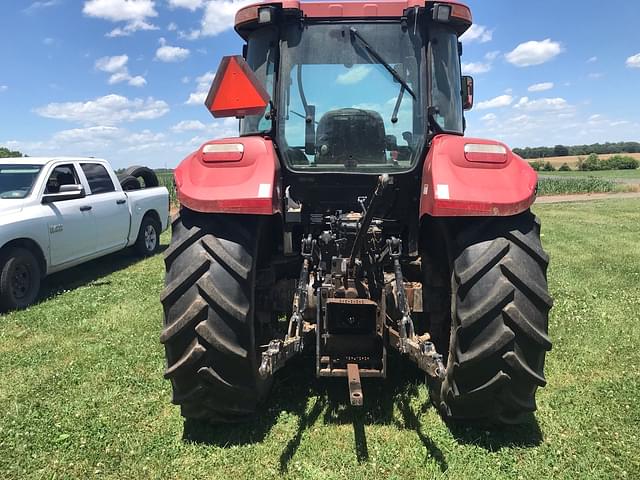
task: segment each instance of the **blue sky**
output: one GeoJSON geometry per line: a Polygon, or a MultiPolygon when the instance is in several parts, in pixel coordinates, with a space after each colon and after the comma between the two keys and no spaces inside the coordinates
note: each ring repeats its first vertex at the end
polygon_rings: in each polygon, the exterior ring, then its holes
{"type": "MultiPolygon", "coordinates": [[[[233,16],[240,2],[213,0],[1,0],[0,29],[3,34],[0,57],[0,144],[34,155],[89,155],[110,158],[116,167],[143,163],[154,167],[173,166],[205,140],[234,134],[235,120],[214,120],[202,104],[221,56],[241,51],[241,42],[231,28],[233,16]]],[[[476,26],[464,39],[464,68],[476,79],[476,108],[467,115],[468,135],[500,139],[514,146],[590,143],[600,141],[640,140],[640,117],[637,92],[640,81],[640,38],[637,34],[640,2],[613,0],[604,3],[591,0],[556,1],[470,0],[476,26]]]]}

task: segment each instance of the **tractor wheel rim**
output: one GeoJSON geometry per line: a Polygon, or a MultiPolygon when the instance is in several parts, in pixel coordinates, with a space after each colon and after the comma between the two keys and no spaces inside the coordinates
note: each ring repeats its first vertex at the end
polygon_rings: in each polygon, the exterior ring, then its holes
{"type": "Polygon", "coordinates": [[[14,272],[12,277],[11,288],[14,298],[18,299],[22,299],[26,297],[30,289],[31,283],[31,274],[29,269],[27,265],[23,264],[19,264],[15,267],[14,272]]]}
{"type": "Polygon", "coordinates": [[[155,229],[152,225],[147,225],[144,232],[145,238],[145,245],[148,251],[152,251],[155,249],[157,241],[157,235],[155,229]]]}

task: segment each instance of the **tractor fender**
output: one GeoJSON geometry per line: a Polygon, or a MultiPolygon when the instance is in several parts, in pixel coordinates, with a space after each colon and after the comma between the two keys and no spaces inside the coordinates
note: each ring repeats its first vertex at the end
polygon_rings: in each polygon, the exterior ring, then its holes
{"type": "Polygon", "coordinates": [[[199,150],[186,157],[175,170],[175,177],[178,199],[182,205],[194,211],[206,213],[231,213],[265,215],[270,215],[281,212],[281,183],[279,162],[272,141],[261,137],[242,137],[210,141],[201,146],[199,150]]]}
{"type": "Polygon", "coordinates": [[[496,141],[451,135],[439,135],[434,138],[423,168],[422,189],[420,204],[420,218],[426,215],[437,217],[464,216],[513,216],[526,210],[535,202],[538,176],[531,166],[504,144],[496,141]]]}

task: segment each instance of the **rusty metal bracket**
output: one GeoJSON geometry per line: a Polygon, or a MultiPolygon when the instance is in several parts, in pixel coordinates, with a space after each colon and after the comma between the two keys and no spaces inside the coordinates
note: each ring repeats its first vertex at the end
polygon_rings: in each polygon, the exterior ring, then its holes
{"type": "Polygon", "coordinates": [[[303,319],[302,313],[306,307],[307,295],[307,286],[309,279],[309,272],[311,265],[312,242],[310,237],[302,240],[302,248],[304,259],[297,287],[294,296],[292,308],[293,312],[290,318],[287,333],[284,340],[276,339],[270,341],[266,349],[262,354],[261,363],[259,369],[260,376],[264,378],[274,374],[278,370],[292,357],[302,352],[304,345],[306,334],[313,330],[313,328],[304,329],[306,325],[303,319]]]}
{"type": "Polygon", "coordinates": [[[389,327],[388,329],[390,345],[406,355],[422,370],[432,377],[444,380],[445,372],[442,355],[436,351],[434,344],[430,340],[430,335],[419,336],[415,336],[403,339],[401,334],[397,331],[389,327]],[[404,352],[400,349],[404,346],[405,350],[404,352]]]}
{"type": "Polygon", "coordinates": [[[363,406],[363,396],[361,383],[359,369],[358,365],[350,362],[347,366],[347,374],[348,384],[350,396],[350,402],[352,406],[363,406]]]}

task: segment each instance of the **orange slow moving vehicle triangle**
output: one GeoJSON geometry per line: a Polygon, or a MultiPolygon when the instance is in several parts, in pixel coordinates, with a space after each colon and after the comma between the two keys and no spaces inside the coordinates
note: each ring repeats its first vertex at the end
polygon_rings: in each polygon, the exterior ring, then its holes
{"type": "Polygon", "coordinates": [[[271,98],[244,59],[240,56],[227,56],[223,57],[208,95],[205,104],[215,118],[230,117],[243,117],[249,115],[257,115],[263,113],[271,98]]]}

